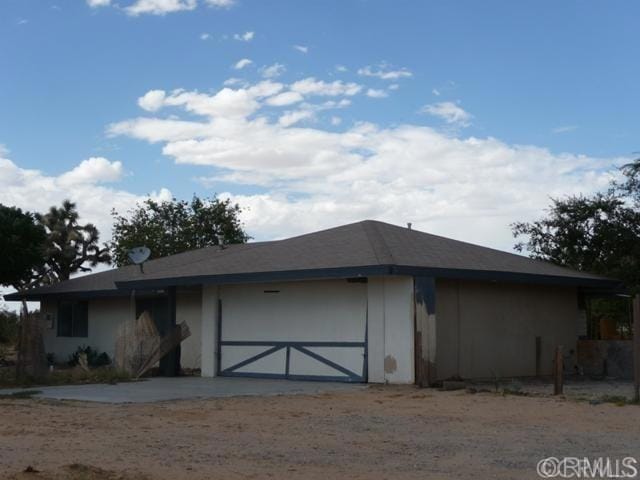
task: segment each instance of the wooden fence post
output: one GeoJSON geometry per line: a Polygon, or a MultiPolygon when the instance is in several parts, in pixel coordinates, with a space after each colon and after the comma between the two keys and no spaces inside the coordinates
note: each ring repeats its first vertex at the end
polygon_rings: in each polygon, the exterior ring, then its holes
{"type": "Polygon", "coordinates": [[[634,297],[633,304],[633,351],[634,373],[634,402],[640,402],[640,294],[638,294],[634,297]]]}
{"type": "Polygon", "coordinates": [[[535,365],[536,376],[538,379],[541,375],[542,345],[542,338],[539,336],[535,336],[535,365]]]}
{"type": "Polygon", "coordinates": [[[554,395],[561,395],[563,392],[563,372],[564,368],[563,363],[563,347],[560,345],[556,347],[555,357],[554,374],[554,395]]]}

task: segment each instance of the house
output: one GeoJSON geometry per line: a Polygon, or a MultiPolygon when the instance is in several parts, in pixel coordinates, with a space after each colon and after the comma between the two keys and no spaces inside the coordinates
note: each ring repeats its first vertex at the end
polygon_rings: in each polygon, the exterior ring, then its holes
{"type": "Polygon", "coordinates": [[[554,348],[562,344],[567,352],[572,352],[585,321],[581,298],[595,292],[613,292],[618,285],[616,281],[525,257],[375,221],[364,221],[282,240],[211,247],[148,261],[142,270],[134,265],[72,279],[58,284],[7,296],[7,300],[40,300],[47,350],[62,360],[82,343],[113,354],[117,324],[148,309],[162,333],[177,322],[187,321],[193,335],[160,363],[165,374],[175,374],[177,366],[201,369],[202,376],[236,376],[322,380],[430,384],[449,377],[480,378],[551,374],[554,348]]]}

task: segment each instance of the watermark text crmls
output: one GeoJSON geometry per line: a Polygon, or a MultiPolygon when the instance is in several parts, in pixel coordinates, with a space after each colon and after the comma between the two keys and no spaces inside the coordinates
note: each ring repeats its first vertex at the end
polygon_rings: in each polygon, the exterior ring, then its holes
{"type": "Polygon", "coordinates": [[[593,458],[583,457],[548,457],[539,461],[537,465],[537,473],[542,478],[575,479],[629,479],[638,478],[639,468],[638,461],[633,457],[612,458],[610,457],[597,457],[593,458]]]}

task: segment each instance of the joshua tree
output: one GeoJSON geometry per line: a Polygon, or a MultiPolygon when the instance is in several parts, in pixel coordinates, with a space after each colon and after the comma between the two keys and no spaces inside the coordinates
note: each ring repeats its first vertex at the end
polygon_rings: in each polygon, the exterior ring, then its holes
{"type": "Polygon", "coordinates": [[[71,274],[79,271],[84,272],[89,271],[99,263],[110,263],[111,258],[107,246],[99,246],[99,230],[91,223],[80,225],[78,221],[79,216],[75,204],[66,199],[60,208],[52,206],[47,214],[36,216],[38,221],[45,229],[47,233],[44,256],[46,265],[38,270],[34,283],[54,283],[70,279],[71,274]]]}

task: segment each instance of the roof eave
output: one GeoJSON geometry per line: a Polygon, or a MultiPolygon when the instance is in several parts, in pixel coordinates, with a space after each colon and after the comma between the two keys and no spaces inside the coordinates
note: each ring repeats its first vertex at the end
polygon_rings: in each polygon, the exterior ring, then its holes
{"type": "Polygon", "coordinates": [[[621,282],[615,279],[547,275],[499,271],[421,267],[402,265],[370,265],[363,266],[243,273],[237,274],[205,275],[132,280],[115,282],[115,288],[103,290],[81,290],[70,292],[16,292],[3,296],[6,301],[37,301],[48,297],[65,298],[81,298],[116,297],[128,295],[131,290],[142,289],[163,288],[169,286],[185,286],[207,284],[235,284],[322,279],[330,279],[392,275],[425,276],[444,279],[473,280],[480,281],[580,287],[602,292],[621,293],[626,292],[621,282]]]}
{"type": "Polygon", "coordinates": [[[2,296],[5,301],[20,301],[24,300],[29,301],[39,301],[48,298],[64,299],[69,298],[77,299],[90,298],[99,298],[120,297],[128,295],[130,291],[127,289],[110,289],[106,290],[85,290],[66,292],[41,292],[31,293],[27,291],[25,292],[16,292],[2,296]]]}
{"type": "Polygon", "coordinates": [[[493,282],[524,283],[543,285],[570,286],[594,288],[609,290],[618,290],[622,284],[619,280],[606,278],[574,276],[549,275],[517,272],[463,269],[441,268],[406,266],[395,266],[392,273],[397,275],[426,276],[445,279],[472,280],[493,282]]]}

